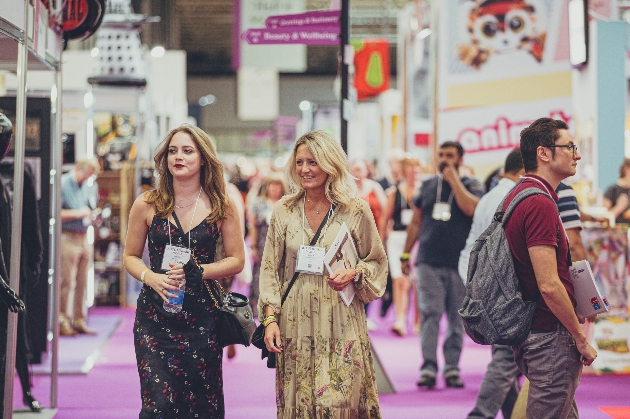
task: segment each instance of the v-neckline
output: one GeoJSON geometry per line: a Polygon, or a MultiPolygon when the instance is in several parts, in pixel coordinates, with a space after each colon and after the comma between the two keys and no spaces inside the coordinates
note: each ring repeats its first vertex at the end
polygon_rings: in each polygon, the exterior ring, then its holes
{"type": "MultiPolygon", "coordinates": [[[[201,225],[207,218],[207,216],[206,215],[198,224],[193,227],[187,232],[183,232],[183,228],[182,231],[183,235],[187,235],[201,225]]],[[[175,227],[175,229],[179,231],[180,230],[176,223],[171,222],[170,218],[169,217],[168,221],[171,226],[175,227]]]]}

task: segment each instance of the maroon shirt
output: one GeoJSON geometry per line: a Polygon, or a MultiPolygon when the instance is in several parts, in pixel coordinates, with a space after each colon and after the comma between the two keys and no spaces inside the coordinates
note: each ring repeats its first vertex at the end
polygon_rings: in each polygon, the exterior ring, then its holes
{"type": "MultiPolygon", "coordinates": [[[[555,330],[558,320],[548,307],[545,301],[540,295],[528,249],[530,247],[541,245],[548,245],[556,247],[556,256],[558,272],[561,281],[567,292],[574,307],[576,306],[573,284],[570,275],[569,268],[571,263],[567,237],[556,207],[547,196],[535,195],[525,199],[516,207],[505,228],[506,236],[513,256],[516,273],[520,283],[524,299],[528,301],[538,300],[537,307],[532,321],[531,330],[541,330],[550,331],[555,330]]],[[[522,190],[532,186],[544,190],[546,189],[535,178],[544,184],[548,193],[558,202],[558,197],[549,183],[539,176],[529,174],[509,192],[504,207],[504,211],[516,194],[522,190]]]]}

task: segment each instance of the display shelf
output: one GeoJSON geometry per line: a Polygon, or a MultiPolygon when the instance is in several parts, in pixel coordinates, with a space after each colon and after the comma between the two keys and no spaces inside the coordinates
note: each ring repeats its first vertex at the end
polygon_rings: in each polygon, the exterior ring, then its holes
{"type": "Polygon", "coordinates": [[[97,178],[99,189],[99,199],[98,206],[102,215],[108,215],[97,219],[95,223],[94,256],[95,296],[95,303],[101,305],[117,305],[124,306],[126,302],[126,275],[122,258],[126,236],[129,211],[133,200],[134,169],[131,163],[125,162],[120,170],[112,171],[102,171],[97,178]]]}
{"type": "MultiPolygon", "coordinates": [[[[33,7],[29,6],[28,66],[28,70],[56,70],[60,68],[62,48],[62,35],[48,25],[48,12],[42,4],[38,3],[38,12],[33,12],[33,7]]],[[[0,19],[0,70],[16,71],[19,45],[26,41],[25,31],[7,19],[3,15],[0,19]]],[[[13,19],[19,22],[19,14],[13,19]]],[[[1,5],[7,0],[0,0],[1,5]]]]}

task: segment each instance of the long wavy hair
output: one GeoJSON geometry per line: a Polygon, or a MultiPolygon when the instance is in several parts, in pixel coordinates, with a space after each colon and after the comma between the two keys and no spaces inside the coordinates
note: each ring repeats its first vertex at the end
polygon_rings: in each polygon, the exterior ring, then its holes
{"type": "Polygon", "coordinates": [[[219,160],[214,146],[210,138],[202,129],[188,124],[184,124],[170,132],[159,146],[154,157],[155,168],[160,176],[157,189],[148,192],[145,201],[155,207],[157,217],[166,218],[174,211],[175,201],[175,196],[173,184],[173,177],[168,168],[168,152],[171,140],[176,133],[183,132],[189,134],[193,140],[204,164],[200,165],[200,182],[204,191],[210,199],[211,211],[207,219],[208,223],[212,223],[225,218],[228,202],[222,164],[219,160]]]}
{"type": "Polygon", "coordinates": [[[285,169],[285,176],[291,190],[292,194],[287,197],[287,203],[294,206],[304,197],[306,190],[302,187],[301,180],[296,167],[296,156],[298,147],[305,144],[321,169],[328,175],[325,187],[325,193],[328,200],[341,206],[347,206],[353,198],[358,196],[358,190],[355,182],[351,174],[347,157],[340,145],[334,138],[324,131],[313,131],[303,135],[296,141],[285,169]]]}

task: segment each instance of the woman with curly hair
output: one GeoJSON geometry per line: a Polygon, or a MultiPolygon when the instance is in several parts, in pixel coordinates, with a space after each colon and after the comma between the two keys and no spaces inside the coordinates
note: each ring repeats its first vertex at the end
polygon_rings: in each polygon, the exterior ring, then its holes
{"type": "Polygon", "coordinates": [[[224,411],[222,374],[222,348],[217,341],[219,312],[203,281],[216,288],[215,280],[236,274],[244,267],[244,246],[240,224],[234,203],[226,193],[222,166],[217,157],[213,144],[205,132],[194,126],[184,125],[170,132],[159,148],[154,159],[160,178],[157,189],[143,193],[136,199],[130,212],[124,259],[125,269],[144,284],[138,299],[134,329],[135,348],[141,387],[142,407],[139,418],[180,418],[187,417],[224,418],[224,411]],[[181,312],[173,313],[162,306],[185,282],[185,290],[181,312]],[[215,246],[221,234],[226,257],[214,263],[215,246]],[[141,260],[147,237],[150,260],[149,267],[141,260]],[[183,260],[170,257],[174,253],[184,254],[183,260]]]}
{"type": "Polygon", "coordinates": [[[282,419],[297,418],[381,418],[370,344],[363,305],[380,297],[386,287],[387,261],[369,205],[358,197],[357,187],[350,173],[346,155],[337,142],[324,131],[306,133],[296,141],[284,173],[292,193],[280,199],[273,209],[261,264],[259,311],[264,317],[266,348],[277,355],[276,384],[277,417],[282,419]],[[311,268],[304,269],[304,256],[309,250],[318,255],[328,250],[345,222],[355,244],[359,259],[356,266],[331,273],[311,268]],[[356,294],[349,306],[344,303],[338,292],[352,284],[356,294]],[[283,305],[281,301],[296,270],[300,272],[283,305]],[[313,247],[308,246],[322,223],[321,235],[313,247]]]}

